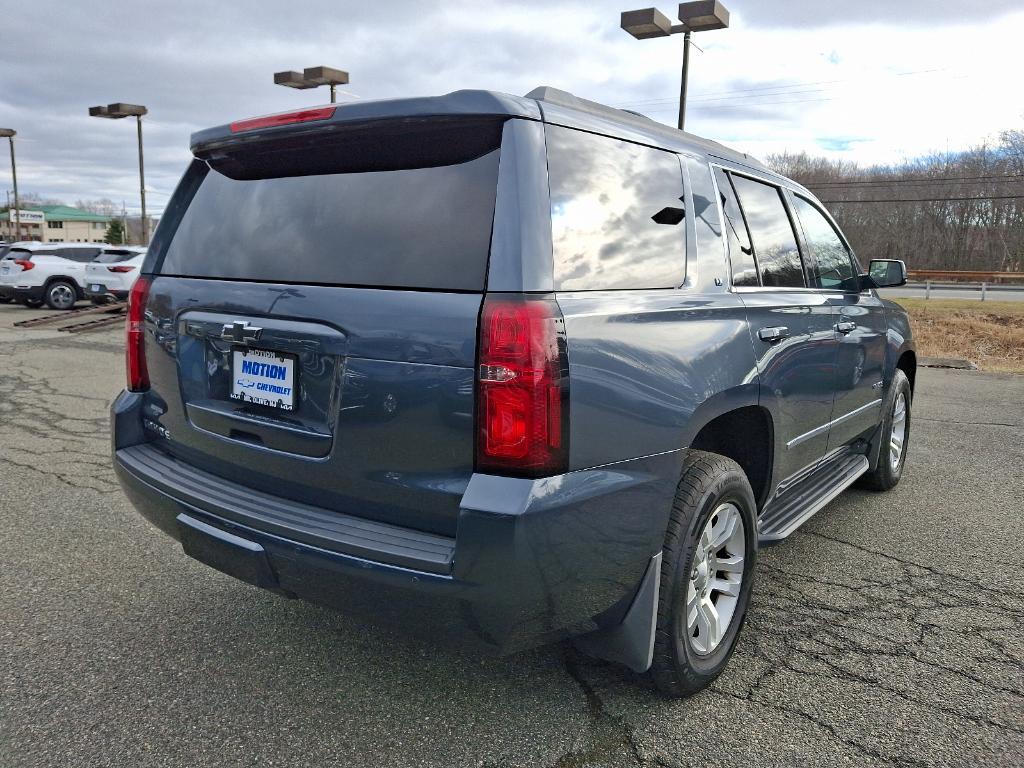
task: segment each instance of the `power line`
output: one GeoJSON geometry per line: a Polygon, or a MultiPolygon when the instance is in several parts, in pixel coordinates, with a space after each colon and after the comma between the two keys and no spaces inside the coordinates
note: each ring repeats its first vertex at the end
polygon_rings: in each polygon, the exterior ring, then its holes
{"type": "Polygon", "coordinates": [[[1003,175],[968,177],[929,177],[905,179],[907,178],[874,181],[866,180],[833,181],[821,182],[805,182],[806,187],[823,188],[853,186],[878,186],[901,185],[919,186],[924,185],[965,183],[974,185],[983,184],[1018,183],[1024,182],[1024,175],[1009,174],[1003,175]]]}
{"type": "Polygon", "coordinates": [[[871,199],[822,200],[821,202],[826,204],[847,203],[899,203],[922,202],[944,202],[967,201],[977,201],[981,202],[1001,200],[1011,200],[1024,199],[1024,195],[1003,195],[1001,196],[952,197],[903,198],[881,200],[871,199]]]}

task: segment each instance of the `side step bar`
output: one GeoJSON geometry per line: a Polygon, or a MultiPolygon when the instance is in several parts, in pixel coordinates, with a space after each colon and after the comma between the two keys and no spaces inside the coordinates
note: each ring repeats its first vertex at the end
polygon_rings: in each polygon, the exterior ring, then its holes
{"type": "Polygon", "coordinates": [[[761,544],[776,543],[786,538],[852,484],[869,469],[869,462],[866,456],[857,454],[842,457],[826,464],[793,489],[770,502],[758,521],[759,540],[761,544]]]}

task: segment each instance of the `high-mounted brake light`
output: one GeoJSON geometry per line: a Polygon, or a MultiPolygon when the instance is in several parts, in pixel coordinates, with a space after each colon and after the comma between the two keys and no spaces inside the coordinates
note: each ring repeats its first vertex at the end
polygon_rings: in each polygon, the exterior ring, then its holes
{"type": "Polygon", "coordinates": [[[568,369],[561,311],[554,299],[492,294],[485,299],[481,316],[477,381],[477,444],[476,469],[481,472],[531,477],[551,476],[566,471],[568,455],[568,369]]]}
{"type": "Polygon", "coordinates": [[[316,121],[330,119],[334,114],[337,107],[323,107],[279,114],[237,121],[230,124],[230,130],[234,133],[243,132],[263,128],[316,121]]]}
{"type": "Polygon", "coordinates": [[[23,271],[27,271],[32,269],[35,267],[34,263],[28,260],[22,259],[16,259],[12,262],[21,267],[23,271]]]}
{"type": "Polygon", "coordinates": [[[136,268],[133,266],[126,266],[123,265],[119,266],[108,266],[107,269],[109,272],[116,273],[127,273],[132,271],[136,268]]]}
{"type": "Polygon", "coordinates": [[[145,312],[150,286],[150,278],[141,275],[136,281],[129,292],[126,322],[126,369],[128,390],[135,392],[147,390],[150,385],[145,353],[145,312]]]}

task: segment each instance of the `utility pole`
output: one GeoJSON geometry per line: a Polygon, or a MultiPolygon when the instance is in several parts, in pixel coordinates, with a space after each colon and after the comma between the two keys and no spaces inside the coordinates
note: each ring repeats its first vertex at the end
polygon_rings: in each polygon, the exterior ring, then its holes
{"type": "Polygon", "coordinates": [[[9,139],[14,197],[16,229],[15,239],[20,241],[22,232],[20,214],[20,205],[17,182],[14,138],[16,135],[16,131],[12,129],[0,129],[0,137],[6,137],[9,139]]]}

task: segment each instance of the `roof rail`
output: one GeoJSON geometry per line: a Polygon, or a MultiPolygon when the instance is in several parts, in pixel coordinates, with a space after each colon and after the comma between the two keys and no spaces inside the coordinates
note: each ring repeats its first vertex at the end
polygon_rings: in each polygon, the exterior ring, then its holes
{"type": "Polygon", "coordinates": [[[582,98],[566,91],[548,86],[540,86],[525,94],[525,98],[535,99],[557,105],[571,108],[597,115],[608,116],[621,120],[625,114],[650,122],[654,122],[646,116],[630,110],[622,110],[582,98]]]}

